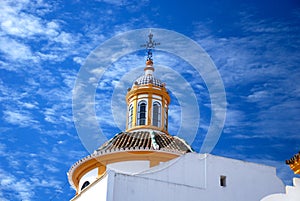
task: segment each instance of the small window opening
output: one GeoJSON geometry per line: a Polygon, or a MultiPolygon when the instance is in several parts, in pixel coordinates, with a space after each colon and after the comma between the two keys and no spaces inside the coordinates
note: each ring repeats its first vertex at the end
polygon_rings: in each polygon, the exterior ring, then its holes
{"type": "Polygon", "coordinates": [[[87,187],[90,183],[89,181],[85,181],[81,188],[81,190],[82,190],[87,187]]]}
{"type": "Polygon", "coordinates": [[[132,127],[133,113],[133,105],[131,105],[129,106],[129,110],[128,114],[129,112],[128,117],[128,128],[131,128],[132,127]]]}
{"type": "Polygon", "coordinates": [[[160,127],[161,121],[161,117],[160,104],[157,102],[156,101],[153,105],[153,116],[152,123],[153,121],[153,126],[160,127]]]}
{"type": "Polygon", "coordinates": [[[168,130],[168,109],[169,108],[165,107],[164,112],[164,121],[165,119],[164,125],[164,129],[167,130],[168,130]]]}
{"type": "Polygon", "coordinates": [[[139,111],[138,118],[138,125],[146,125],[146,104],[147,103],[143,102],[139,104],[139,109],[138,113],[139,111]]]}
{"type": "Polygon", "coordinates": [[[220,186],[225,187],[226,187],[226,176],[220,176],[220,186]]]}

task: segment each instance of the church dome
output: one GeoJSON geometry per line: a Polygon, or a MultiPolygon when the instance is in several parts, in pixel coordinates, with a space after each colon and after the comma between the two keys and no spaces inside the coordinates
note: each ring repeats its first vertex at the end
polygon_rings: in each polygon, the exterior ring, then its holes
{"type": "Polygon", "coordinates": [[[150,59],[149,58],[146,62],[146,67],[144,69],[144,75],[143,75],[136,79],[136,80],[133,85],[133,87],[136,86],[140,86],[144,85],[153,84],[153,86],[162,87],[164,87],[165,84],[160,80],[154,77],[153,72],[154,72],[153,61],[150,59]]]}
{"type": "Polygon", "coordinates": [[[93,183],[102,179],[106,174],[107,170],[114,169],[113,167],[118,167],[125,171],[134,172],[148,169],[158,165],[162,162],[166,162],[185,154],[189,152],[193,152],[192,148],[181,138],[168,134],[168,112],[170,100],[170,96],[164,83],[153,76],[154,70],[152,56],[152,50],[156,44],[152,39],[152,35],[150,32],[147,44],[148,56],[144,70],[144,74],[134,81],[132,88],[129,88],[126,97],[127,106],[126,125],[126,131],[117,134],[101,146],[91,154],[76,162],[70,169],[68,173],[68,178],[70,183],[76,190],[78,196],[86,186],[86,181],[93,183]]]}
{"type": "Polygon", "coordinates": [[[138,86],[142,85],[153,84],[154,86],[163,87],[164,85],[164,83],[160,80],[156,78],[151,74],[146,74],[148,75],[144,75],[140,77],[135,81],[133,86],[138,85],[138,86]]]}
{"type": "Polygon", "coordinates": [[[123,150],[128,150],[132,149],[136,150],[158,150],[177,153],[182,154],[187,153],[192,151],[191,147],[183,140],[175,136],[168,135],[164,133],[153,131],[138,131],[136,132],[122,132],[116,135],[95,151],[100,152],[111,152],[123,150]]]}

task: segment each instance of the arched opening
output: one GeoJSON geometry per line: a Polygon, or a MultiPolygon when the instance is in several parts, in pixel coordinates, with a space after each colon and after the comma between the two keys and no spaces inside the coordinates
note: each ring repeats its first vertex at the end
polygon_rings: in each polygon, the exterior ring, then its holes
{"type": "Polygon", "coordinates": [[[137,118],[138,125],[146,125],[146,107],[147,105],[145,101],[141,101],[140,103],[139,101],[138,108],[138,120],[137,118]]]}
{"type": "Polygon", "coordinates": [[[152,125],[155,126],[160,127],[161,125],[161,106],[159,102],[154,102],[153,105],[153,112],[152,121],[152,125]]]}
{"type": "Polygon", "coordinates": [[[168,128],[168,107],[165,107],[164,110],[164,130],[166,130],[167,132],[168,128]]]}
{"type": "Polygon", "coordinates": [[[128,114],[128,128],[131,128],[132,127],[133,117],[133,107],[132,103],[129,107],[128,114]]]}
{"type": "Polygon", "coordinates": [[[82,190],[87,187],[90,183],[89,181],[85,181],[82,186],[81,189],[82,190]]]}

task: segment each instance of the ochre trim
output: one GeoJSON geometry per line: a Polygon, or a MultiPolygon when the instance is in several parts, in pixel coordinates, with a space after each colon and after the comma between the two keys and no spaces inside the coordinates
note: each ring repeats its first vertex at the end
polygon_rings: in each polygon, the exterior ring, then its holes
{"type": "Polygon", "coordinates": [[[178,154],[166,152],[146,151],[126,151],[122,152],[117,152],[109,154],[103,155],[97,158],[101,163],[106,165],[112,163],[125,161],[142,160],[146,160],[150,161],[154,160],[156,161],[165,162],[170,160],[179,156],[178,154]]]}
{"type": "Polygon", "coordinates": [[[294,162],[294,163],[289,165],[292,170],[293,170],[295,174],[300,174],[300,163],[298,161],[294,162]]]}
{"type": "Polygon", "coordinates": [[[127,93],[126,98],[127,104],[129,104],[129,100],[134,96],[136,96],[140,94],[153,94],[158,95],[163,97],[167,100],[167,104],[171,103],[170,102],[170,97],[166,89],[167,88],[161,87],[153,87],[152,83],[147,85],[144,85],[140,87],[134,87],[127,93]]]}
{"type": "Polygon", "coordinates": [[[73,174],[72,177],[73,182],[78,192],[78,188],[79,182],[83,175],[84,175],[88,172],[98,167],[100,167],[104,165],[100,163],[96,159],[92,159],[90,160],[89,160],[84,163],[85,165],[84,167],[80,166],[77,168],[76,169],[73,174]]]}
{"type": "Polygon", "coordinates": [[[150,160],[150,167],[152,167],[156,166],[160,164],[160,161],[156,161],[152,160],[151,162],[150,160]]]}
{"type": "Polygon", "coordinates": [[[160,131],[164,133],[169,135],[168,131],[163,128],[150,125],[140,125],[142,126],[137,126],[130,128],[132,129],[127,129],[126,132],[131,132],[136,130],[147,129],[160,131]]]}
{"type": "Polygon", "coordinates": [[[99,166],[98,167],[98,174],[97,178],[100,178],[105,174],[106,170],[106,166],[101,165],[99,166]]]}
{"type": "Polygon", "coordinates": [[[104,175],[106,171],[106,167],[108,164],[125,161],[143,160],[147,160],[150,161],[150,167],[157,165],[161,162],[165,162],[180,156],[180,154],[172,153],[168,152],[146,151],[125,151],[123,152],[116,152],[108,154],[102,155],[96,157],[86,161],[81,164],[80,164],[75,168],[73,173],[71,176],[72,180],[77,191],[78,193],[79,187],[79,182],[82,177],[91,170],[97,168],[98,166],[98,177],[100,177],[104,175]]]}

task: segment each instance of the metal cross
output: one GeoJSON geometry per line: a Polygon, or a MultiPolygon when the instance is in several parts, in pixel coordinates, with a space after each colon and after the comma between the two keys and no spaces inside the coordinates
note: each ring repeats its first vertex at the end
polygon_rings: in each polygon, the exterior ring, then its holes
{"type": "Polygon", "coordinates": [[[153,35],[150,30],[149,36],[148,34],[149,39],[146,43],[146,44],[140,46],[142,47],[146,47],[146,49],[148,50],[147,54],[148,52],[147,60],[152,60],[152,49],[153,49],[158,45],[160,45],[160,43],[156,43],[153,39],[153,35]]]}
{"type": "Polygon", "coordinates": [[[149,38],[149,40],[145,43],[147,44],[142,45],[142,47],[146,47],[146,49],[152,49],[156,48],[154,47],[161,44],[160,43],[156,43],[153,39],[153,34],[150,32],[148,36],[149,38]]]}

